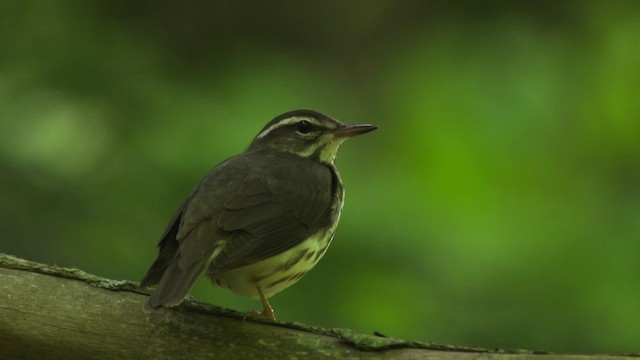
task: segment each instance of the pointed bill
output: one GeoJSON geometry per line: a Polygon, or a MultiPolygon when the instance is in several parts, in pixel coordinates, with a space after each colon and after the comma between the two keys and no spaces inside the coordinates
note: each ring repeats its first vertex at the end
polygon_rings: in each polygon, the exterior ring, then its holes
{"type": "Polygon", "coordinates": [[[370,124],[360,124],[356,125],[347,125],[341,126],[333,130],[333,135],[337,138],[347,138],[352,137],[366,133],[377,129],[377,126],[370,124]]]}

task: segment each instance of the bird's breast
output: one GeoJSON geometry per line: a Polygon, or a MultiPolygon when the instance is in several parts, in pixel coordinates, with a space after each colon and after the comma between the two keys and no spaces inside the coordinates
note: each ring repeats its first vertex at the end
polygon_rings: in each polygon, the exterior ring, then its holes
{"type": "Polygon", "coordinates": [[[209,273],[208,275],[216,285],[230,290],[242,296],[258,298],[257,286],[260,286],[267,297],[272,296],[297,282],[310,270],[315,266],[324,255],[331,242],[337,224],[337,220],[331,228],[322,230],[289,250],[252,264],[222,272],[209,273]]]}

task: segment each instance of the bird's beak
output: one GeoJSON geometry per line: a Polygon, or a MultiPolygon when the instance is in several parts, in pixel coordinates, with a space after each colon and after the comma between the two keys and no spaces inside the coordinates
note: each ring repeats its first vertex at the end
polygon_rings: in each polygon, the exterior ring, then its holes
{"type": "Polygon", "coordinates": [[[334,137],[339,138],[347,138],[352,137],[366,133],[377,129],[377,126],[369,124],[360,124],[356,125],[346,125],[340,126],[333,131],[334,137]]]}

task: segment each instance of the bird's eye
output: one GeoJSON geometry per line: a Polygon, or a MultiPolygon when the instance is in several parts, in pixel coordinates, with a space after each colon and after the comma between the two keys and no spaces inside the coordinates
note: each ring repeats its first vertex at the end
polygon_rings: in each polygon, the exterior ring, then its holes
{"type": "Polygon", "coordinates": [[[312,131],[313,127],[313,125],[307,121],[305,120],[301,120],[303,121],[299,121],[296,125],[296,129],[298,133],[302,134],[306,134],[312,131]]]}

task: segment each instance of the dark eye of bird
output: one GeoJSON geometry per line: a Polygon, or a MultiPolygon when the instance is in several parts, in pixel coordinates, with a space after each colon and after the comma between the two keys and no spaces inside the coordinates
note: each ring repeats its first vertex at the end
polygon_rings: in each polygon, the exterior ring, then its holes
{"type": "Polygon", "coordinates": [[[296,130],[301,134],[306,134],[312,131],[313,129],[313,125],[308,122],[309,121],[303,120],[301,121],[299,121],[296,125],[296,130]]]}

